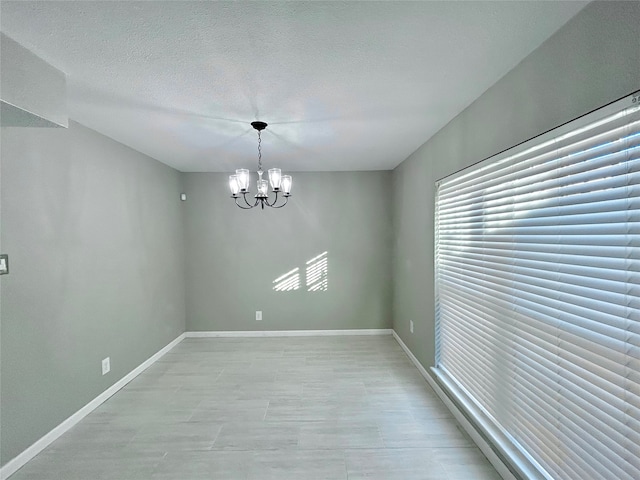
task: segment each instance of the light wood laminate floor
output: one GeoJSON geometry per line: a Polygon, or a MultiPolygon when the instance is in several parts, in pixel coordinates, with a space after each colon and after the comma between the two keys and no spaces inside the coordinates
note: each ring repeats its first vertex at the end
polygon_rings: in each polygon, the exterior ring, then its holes
{"type": "Polygon", "coordinates": [[[146,479],[198,480],[203,479],[321,480],[374,480],[499,480],[499,476],[453,418],[391,336],[373,336],[186,339],[74,427],[10,478],[14,480],[123,480],[146,479]]]}

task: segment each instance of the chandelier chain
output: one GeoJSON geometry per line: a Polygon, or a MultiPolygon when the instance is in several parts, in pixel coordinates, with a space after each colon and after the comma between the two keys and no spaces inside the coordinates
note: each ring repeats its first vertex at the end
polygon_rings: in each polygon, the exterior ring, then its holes
{"type": "Polygon", "coordinates": [[[261,133],[258,129],[258,171],[262,171],[261,154],[261,133]]]}

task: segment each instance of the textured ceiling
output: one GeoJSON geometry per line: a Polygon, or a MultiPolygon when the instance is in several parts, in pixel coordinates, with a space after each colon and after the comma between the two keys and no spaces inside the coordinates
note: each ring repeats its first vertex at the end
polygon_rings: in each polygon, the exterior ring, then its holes
{"type": "Polygon", "coordinates": [[[278,166],[289,171],[374,170],[394,168],[578,12],[587,2],[255,2],[59,2],[1,1],[1,30],[68,75],[68,102],[70,118],[182,171],[231,171],[241,166],[255,169],[257,136],[248,123],[256,119],[270,123],[263,135],[263,160],[266,167],[278,166]]]}

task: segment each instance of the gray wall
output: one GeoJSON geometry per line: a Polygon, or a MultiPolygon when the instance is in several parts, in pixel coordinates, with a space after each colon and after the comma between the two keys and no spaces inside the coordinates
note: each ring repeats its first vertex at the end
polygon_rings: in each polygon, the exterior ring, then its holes
{"type": "Polygon", "coordinates": [[[228,175],[199,173],[184,174],[185,189],[188,197],[186,205],[187,293],[187,330],[254,330],[391,328],[391,211],[389,199],[391,171],[377,172],[294,173],[293,197],[286,208],[242,211],[233,203],[228,190],[228,175]],[[328,291],[308,292],[304,284],[305,262],[325,251],[328,251],[328,291]],[[302,273],[300,290],[277,293],[272,289],[274,279],[298,266],[302,273]],[[264,321],[255,321],[255,310],[263,310],[264,321]]]}
{"type": "Polygon", "coordinates": [[[69,129],[3,128],[1,132],[2,208],[2,248],[10,257],[10,275],[3,277],[1,287],[2,318],[1,329],[1,461],[3,465],[183,332],[185,327],[183,229],[180,199],[181,177],[179,172],[71,121],[69,129]],[[101,359],[111,356],[111,373],[101,377],[101,359]]]}
{"type": "Polygon", "coordinates": [[[597,2],[590,4],[561,29],[394,170],[393,175],[394,194],[393,218],[396,235],[394,245],[394,329],[425,367],[434,366],[434,269],[433,240],[434,182],[447,175],[628,94],[640,88],[640,2],[597,2]],[[414,320],[414,334],[409,333],[409,320],[414,320]]]}

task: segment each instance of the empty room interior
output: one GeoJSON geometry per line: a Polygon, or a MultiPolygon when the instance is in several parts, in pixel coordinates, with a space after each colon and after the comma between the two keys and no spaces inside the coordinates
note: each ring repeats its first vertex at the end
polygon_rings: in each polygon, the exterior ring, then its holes
{"type": "Polygon", "coordinates": [[[0,478],[13,480],[174,479],[419,480],[640,479],[640,1],[426,1],[422,2],[0,1],[0,478]]]}

